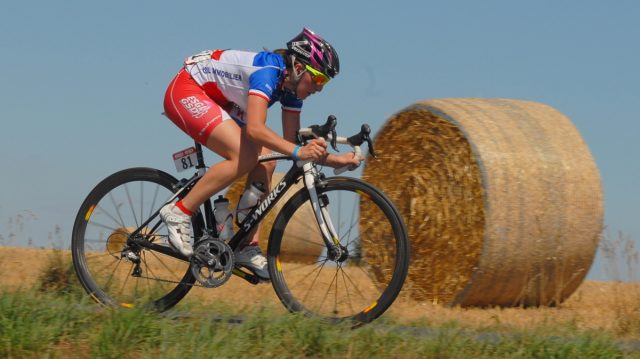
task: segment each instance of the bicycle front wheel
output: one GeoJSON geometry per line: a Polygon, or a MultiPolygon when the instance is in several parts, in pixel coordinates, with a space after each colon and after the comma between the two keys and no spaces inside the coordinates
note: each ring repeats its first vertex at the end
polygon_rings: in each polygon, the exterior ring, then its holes
{"type": "MultiPolygon", "coordinates": [[[[138,246],[128,243],[129,236],[157,211],[172,196],[177,180],[172,176],[161,171],[149,168],[131,168],[111,175],[98,184],[89,194],[82,205],[75,220],[72,236],[72,254],[75,271],[83,287],[94,299],[103,304],[130,308],[136,305],[151,305],[154,309],[165,310],[175,305],[191,288],[195,280],[189,269],[189,262],[138,246]]],[[[139,237],[169,248],[167,228],[157,215],[150,223],[139,232],[139,237]]],[[[197,232],[200,228],[194,220],[193,230],[197,232]]]]}
{"type": "Polygon", "coordinates": [[[304,188],[293,195],[276,218],[270,235],[268,251],[269,269],[273,286],[282,303],[291,311],[324,318],[334,321],[353,320],[360,323],[368,323],[381,315],[393,302],[402,288],[408,269],[410,248],[406,228],[397,209],[385,195],[373,186],[357,179],[344,177],[327,178],[327,186],[317,189],[319,199],[327,208],[345,255],[338,258],[328,253],[314,216],[308,192],[304,188]]]}

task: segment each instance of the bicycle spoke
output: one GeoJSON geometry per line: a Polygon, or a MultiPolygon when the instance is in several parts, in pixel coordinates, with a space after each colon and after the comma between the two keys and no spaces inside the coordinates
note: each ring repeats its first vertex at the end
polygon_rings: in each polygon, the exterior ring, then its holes
{"type": "MultiPolygon", "coordinates": [[[[296,288],[302,283],[306,281],[308,276],[312,275],[317,270],[319,273],[322,269],[322,268],[326,262],[327,261],[322,261],[322,264],[316,267],[308,273],[304,275],[303,276],[300,280],[292,285],[292,288],[296,288]]],[[[316,274],[316,278],[318,275],[319,274],[316,274]]]]}
{"type": "Polygon", "coordinates": [[[364,265],[358,265],[358,267],[371,281],[375,283],[380,282],[380,277],[375,276],[373,272],[378,272],[381,277],[382,275],[382,279],[387,277],[379,270],[375,270],[372,266],[367,263],[365,263],[369,268],[369,270],[364,270],[364,265]]]}
{"type": "MultiPolygon", "coordinates": [[[[345,235],[346,237],[348,234],[349,238],[351,236],[351,232],[354,227],[358,224],[356,219],[356,222],[352,224],[349,228],[349,229],[345,235]]],[[[347,240],[347,244],[346,242],[345,247],[349,248],[349,244],[353,243],[348,239],[347,240]]],[[[343,235],[340,239],[340,243],[343,243],[344,237],[343,235]]],[[[356,237],[359,238],[359,237],[360,236],[356,237]]]]}
{"type": "Polygon", "coordinates": [[[334,277],[335,283],[334,306],[334,308],[333,310],[334,314],[338,314],[338,281],[339,265],[337,269],[336,267],[336,272],[334,277]]]}
{"type": "Polygon", "coordinates": [[[149,217],[151,217],[154,211],[156,202],[159,192],[160,187],[158,186],[156,186],[155,191],[153,198],[152,205],[151,203],[150,210],[148,216],[149,217]]]}
{"type": "Polygon", "coordinates": [[[351,295],[349,290],[347,286],[346,277],[345,279],[346,274],[344,270],[341,271],[342,276],[342,280],[345,287],[345,291],[347,294],[347,301],[351,312],[355,312],[351,299],[351,295]]]}
{"type": "Polygon", "coordinates": [[[313,220],[305,219],[307,218],[299,219],[297,217],[297,224],[302,226],[302,229],[306,229],[306,233],[312,233],[315,231],[319,231],[319,228],[316,221],[314,215],[313,220]]]}
{"type": "Polygon", "coordinates": [[[107,216],[109,218],[117,225],[121,227],[124,227],[124,223],[121,218],[120,221],[102,206],[98,203],[96,206],[97,211],[94,211],[94,214],[103,214],[107,216]]]}
{"type": "MultiPolygon", "coordinates": [[[[316,275],[311,283],[310,288],[313,287],[316,282],[326,263],[326,261],[325,261],[318,267],[318,271],[316,275]]],[[[307,292],[304,297],[303,300],[306,301],[308,296],[310,292],[308,289],[307,292]]]]}
{"type": "MultiPolygon", "coordinates": [[[[104,180],[89,194],[77,216],[72,237],[72,251],[75,263],[80,263],[75,267],[82,286],[99,301],[105,304],[127,303],[143,301],[164,310],[176,304],[189,290],[193,284],[192,277],[185,276],[189,270],[189,263],[166,257],[157,252],[150,251],[135,242],[140,241],[164,245],[167,240],[166,225],[158,218],[154,218],[156,208],[164,197],[171,198],[176,179],[171,176],[158,170],[142,168],[133,168],[115,173],[104,180]],[[120,258],[122,250],[129,250],[126,255],[140,255],[140,263],[136,264],[126,258],[120,258]],[[131,242],[129,236],[136,230],[140,232],[135,241],[131,242]],[[85,217],[91,210],[92,203],[96,205],[89,222],[85,217]],[[154,223],[142,228],[144,222],[154,223]],[[133,275],[139,268],[142,273],[133,275]],[[145,218],[147,211],[150,217],[145,218]]],[[[195,228],[199,230],[198,223],[194,223],[195,228]]]]}
{"type": "MultiPolygon", "coordinates": [[[[340,245],[348,250],[348,256],[329,259],[327,252],[323,250],[320,254],[296,255],[295,250],[286,250],[298,246],[307,246],[313,239],[305,235],[305,228],[317,224],[304,212],[310,201],[307,195],[292,198],[279,216],[276,222],[285,227],[277,229],[281,235],[273,239],[282,252],[281,261],[289,260],[302,263],[281,263],[281,269],[271,278],[278,295],[291,311],[301,311],[338,321],[351,318],[367,322],[373,320],[384,312],[397,296],[406,275],[407,252],[399,253],[398,241],[408,241],[398,216],[388,216],[389,211],[396,211],[384,196],[359,180],[344,179],[334,180],[328,177],[326,186],[318,190],[318,195],[329,197],[328,205],[325,209],[325,221],[333,223],[340,245]],[[362,224],[360,216],[363,206],[379,215],[376,226],[383,231],[383,236],[376,229],[375,238],[363,237],[362,230],[368,230],[362,224]],[[402,271],[400,276],[394,275],[398,269],[402,271]],[[367,244],[363,249],[363,239],[367,239],[367,244]],[[404,261],[398,266],[397,260],[404,261]],[[299,218],[307,218],[305,222],[299,218]]],[[[270,265],[274,258],[270,257],[270,265]]]]}
{"type": "Polygon", "coordinates": [[[110,192],[109,195],[110,199],[119,219],[120,219],[120,223],[122,227],[125,227],[124,222],[126,221],[124,221],[120,212],[120,205],[116,204],[116,202],[114,198],[113,193],[110,192]]]}
{"type": "Polygon", "coordinates": [[[289,237],[291,238],[295,238],[296,241],[300,243],[305,243],[316,246],[321,247],[325,247],[325,246],[324,242],[312,241],[308,239],[305,238],[307,237],[302,237],[297,235],[293,235],[289,237]]]}
{"type": "MultiPolygon", "coordinates": [[[[340,221],[342,217],[341,215],[342,209],[342,205],[341,207],[342,201],[342,193],[338,193],[338,200],[337,198],[338,206],[338,217],[337,215],[338,222],[337,231],[340,232],[340,221]]],[[[337,233],[338,237],[340,237],[339,233],[337,233]]]]}
{"type": "Polygon", "coordinates": [[[108,263],[107,263],[98,269],[93,271],[94,275],[98,275],[105,271],[108,268],[114,265],[114,264],[116,265],[116,269],[119,264],[120,260],[114,260],[108,263]],[[116,262],[118,263],[114,263],[115,262],[116,262]]]}
{"type": "Polygon", "coordinates": [[[104,252],[104,253],[92,255],[86,255],[86,260],[89,261],[97,258],[106,257],[108,256],[113,257],[113,254],[106,252],[104,252]]]}
{"type": "Polygon", "coordinates": [[[350,243],[350,240],[351,232],[359,223],[359,216],[357,216],[357,205],[360,200],[356,199],[353,203],[352,211],[351,215],[352,221],[347,232],[348,234],[347,245],[347,248],[350,243]]]}
{"type": "Polygon", "coordinates": [[[136,225],[136,227],[139,227],[139,224],[132,201],[132,199],[127,184],[124,184],[124,188],[126,193],[128,202],[133,216],[134,217],[134,221],[136,225]]]}
{"type": "MultiPolygon", "coordinates": [[[[325,256],[326,257],[321,257],[317,260],[314,262],[310,263],[306,263],[300,264],[299,266],[293,267],[289,267],[291,268],[287,270],[290,272],[295,272],[299,270],[301,270],[311,265],[322,263],[324,263],[328,261],[327,257],[325,256]]],[[[290,264],[289,264],[290,266],[292,265],[290,264]]],[[[307,256],[310,257],[312,256],[307,256]]]]}
{"type": "Polygon", "coordinates": [[[164,268],[172,274],[174,278],[180,278],[180,276],[175,273],[174,270],[164,263],[164,262],[158,254],[152,251],[151,250],[151,254],[159,261],[164,268]]]}
{"type": "Polygon", "coordinates": [[[89,238],[84,241],[87,243],[104,244],[106,244],[106,240],[104,239],[89,239],[89,238]]]}
{"type": "MultiPolygon", "coordinates": [[[[317,309],[319,310],[323,309],[322,308],[323,303],[324,304],[329,293],[333,284],[335,281],[337,277],[337,270],[330,283],[327,287],[327,291],[325,293],[323,298],[320,303],[320,307],[317,309]]],[[[334,315],[336,311],[335,302],[334,300],[334,311],[333,309],[334,315]]],[[[337,291],[336,294],[337,296],[337,291]]]]}
{"type": "Polygon", "coordinates": [[[146,279],[148,280],[151,279],[159,280],[159,281],[163,280],[162,278],[155,274],[155,273],[148,264],[145,257],[144,263],[148,274],[148,275],[146,279]]]}
{"type": "Polygon", "coordinates": [[[98,227],[109,230],[113,232],[117,231],[116,230],[116,228],[110,227],[106,225],[93,221],[89,222],[88,225],[90,225],[98,227]]]}
{"type": "MultiPolygon", "coordinates": [[[[361,298],[366,299],[367,299],[364,295],[360,289],[358,285],[351,277],[346,271],[342,270],[343,276],[344,279],[346,277],[355,289],[358,294],[359,294],[361,298]]],[[[346,281],[345,283],[345,288],[346,286],[346,281]]]]}
{"type": "Polygon", "coordinates": [[[140,184],[140,220],[142,224],[143,218],[144,198],[144,182],[141,181],[140,184]]]}
{"type": "Polygon", "coordinates": [[[135,267],[133,264],[132,264],[129,271],[126,272],[129,274],[125,275],[124,281],[122,285],[118,294],[122,294],[129,279],[129,278],[132,274],[135,267]]]}
{"type": "Polygon", "coordinates": [[[109,276],[107,281],[104,286],[106,288],[104,289],[109,289],[110,285],[111,282],[113,278],[115,273],[119,267],[122,261],[117,261],[117,263],[113,271],[112,271],[110,276],[109,276]]]}

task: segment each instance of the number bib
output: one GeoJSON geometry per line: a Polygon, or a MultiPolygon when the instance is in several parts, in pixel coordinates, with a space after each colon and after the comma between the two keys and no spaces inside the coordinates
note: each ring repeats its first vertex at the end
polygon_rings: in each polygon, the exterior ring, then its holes
{"type": "Polygon", "coordinates": [[[195,147],[191,147],[173,154],[173,158],[176,169],[179,172],[183,171],[187,169],[195,166],[197,162],[197,155],[195,147]]]}

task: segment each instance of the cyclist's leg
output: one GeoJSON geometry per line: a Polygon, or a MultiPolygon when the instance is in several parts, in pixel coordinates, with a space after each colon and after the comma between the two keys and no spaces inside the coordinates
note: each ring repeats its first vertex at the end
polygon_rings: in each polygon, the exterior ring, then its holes
{"type": "MultiPolygon", "coordinates": [[[[260,182],[264,183],[267,195],[271,187],[272,176],[275,171],[276,165],[276,161],[270,161],[257,164],[251,171],[248,176],[245,188],[249,188],[250,184],[256,182],[260,182]]],[[[259,234],[261,229],[262,223],[261,223],[251,232],[250,236],[251,240],[246,244],[249,245],[255,246],[259,244],[259,234]]],[[[266,155],[272,153],[273,151],[263,147],[260,155],[266,155]]]]}
{"type": "Polygon", "coordinates": [[[257,146],[250,141],[246,135],[245,130],[240,128],[234,121],[224,121],[213,130],[209,136],[205,146],[224,158],[224,160],[210,167],[207,172],[182,201],[188,209],[193,210],[197,208],[206,200],[216,193],[228,186],[236,179],[248,173],[257,164],[258,152],[257,146]]]}
{"type": "Polygon", "coordinates": [[[190,211],[194,211],[206,200],[255,167],[260,149],[248,139],[244,129],[240,128],[226,111],[209,97],[205,92],[185,71],[181,71],[172,82],[166,92],[164,104],[166,115],[182,130],[191,137],[225,159],[210,168],[207,172],[181,202],[184,207],[190,211]]]}

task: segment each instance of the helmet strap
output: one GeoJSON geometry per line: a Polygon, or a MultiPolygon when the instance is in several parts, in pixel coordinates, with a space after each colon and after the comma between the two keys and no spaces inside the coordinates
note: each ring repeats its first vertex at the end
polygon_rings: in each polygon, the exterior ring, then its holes
{"type": "Polygon", "coordinates": [[[294,90],[290,90],[285,87],[285,91],[290,93],[297,97],[297,89],[299,85],[300,81],[302,77],[306,71],[306,69],[299,72],[297,70],[295,66],[296,62],[296,59],[294,55],[290,55],[291,61],[291,72],[290,74],[291,78],[291,82],[294,86],[294,90]]]}

